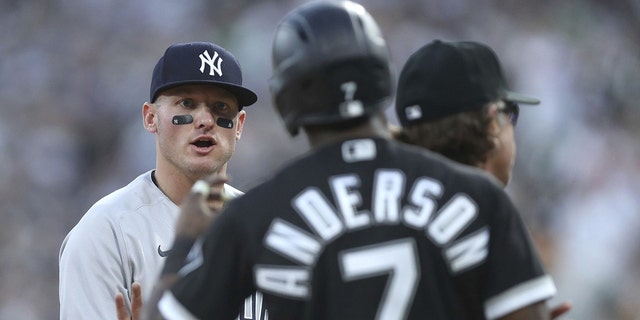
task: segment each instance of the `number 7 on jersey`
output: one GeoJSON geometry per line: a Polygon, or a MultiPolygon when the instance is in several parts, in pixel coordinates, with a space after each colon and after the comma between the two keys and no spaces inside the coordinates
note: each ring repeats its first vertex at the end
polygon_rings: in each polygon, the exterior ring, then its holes
{"type": "Polygon", "coordinates": [[[342,251],[339,258],[342,277],[345,281],[351,281],[388,274],[387,285],[377,311],[376,320],[397,320],[404,319],[412,303],[414,294],[420,277],[416,246],[414,240],[410,238],[398,240],[342,251]]]}

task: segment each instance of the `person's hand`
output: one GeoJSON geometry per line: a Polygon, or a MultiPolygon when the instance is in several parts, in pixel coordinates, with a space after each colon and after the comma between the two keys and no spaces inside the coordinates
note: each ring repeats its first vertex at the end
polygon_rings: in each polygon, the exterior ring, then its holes
{"type": "Polygon", "coordinates": [[[223,193],[224,184],[229,180],[225,176],[217,175],[213,175],[198,181],[193,186],[191,191],[181,206],[181,213],[178,219],[176,227],[176,237],[181,236],[196,238],[203,234],[220,211],[221,211],[226,199],[223,193]]]}
{"type": "Polygon", "coordinates": [[[141,287],[139,283],[135,282],[132,285],[132,301],[131,299],[132,317],[129,313],[126,307],[125,299],[121,292],[116,293],[115,298],[115,302],[117,313],[117,320],[140,320],[141,313],[143,305],[142,298],[141,287]]]}
{"type": "Polygon", "coordinates": [[[570,310],[572,306],[571,303],[567,302],[564,302],[562,303],[551,310],[551,319],[555,319],[562,315],[566,313],[570,310]]]}

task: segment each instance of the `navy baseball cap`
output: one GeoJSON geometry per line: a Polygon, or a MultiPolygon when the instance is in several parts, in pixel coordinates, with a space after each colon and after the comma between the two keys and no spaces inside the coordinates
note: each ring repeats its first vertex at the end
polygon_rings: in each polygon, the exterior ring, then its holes
{"type": "Polygon", "coordinates": [[[481,43],[471,41],[449,42],[435,40],[412,54],[404,66],[399,77],[396,96],[396,112],[400,123],[404,126],[415,123],[434,120],[462,112],[481,108],[487,103],[501,99],[515,103],[536,105],[540,103],[539,99],[511,91],[509,89],[497,56],[491,48],[481,43]]]}
{"type": "Polygon", "coordinates": [[[150,89],[150,102],[154,102],[160,92],[177,86],[191,84],[212,84],[226,89],[237,97],[240,108],[254,104],[257,100],[257,95],[249,89],[242,86],[242,72],[238,61],[229,51],[215,44],[207,42],[191,42],[171,45],[157,63],[153,71],[150,89]]]}

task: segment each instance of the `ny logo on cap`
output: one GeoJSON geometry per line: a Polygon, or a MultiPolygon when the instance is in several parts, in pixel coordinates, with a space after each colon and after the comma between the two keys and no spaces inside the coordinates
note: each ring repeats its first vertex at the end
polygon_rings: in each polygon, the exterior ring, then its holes
{"type": "Polygon", "coordinates": [[[222,76],[222,72],[221,65],[222,59],[215,50],[213,58],[210,55],[206,49],[199,57],[201,61],[200,72],[204,73],[205,68],[205,64],[208,65],[210,69],[209,74],[210,76],[214,76],[217,72],[219,76],[222,76]]]}

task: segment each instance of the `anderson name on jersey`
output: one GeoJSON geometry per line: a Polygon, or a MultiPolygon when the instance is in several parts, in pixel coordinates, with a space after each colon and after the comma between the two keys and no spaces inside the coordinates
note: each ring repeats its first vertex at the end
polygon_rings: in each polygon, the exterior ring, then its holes
{"type": "MultiPolygon", "coordinates": [[[[257,285],[262,289],[294,298],[306,298],[309,294],[309,283],[311,270],[318,257],[324,250],[324,246],[347,232],[382,225],[401,225],[424,232],[424,236],[440,248],[452,274],[457,273],[485,261],[488,253],[489,227],[485,225],[461,240],[460,235],[478,215],[478,208],[474,201],[465,193],[456,193],[442,208],[438,208],[437,199],[443,195],[444,189],[442,182],[426,177],[421,177],[414,181],[409,193],[405,194],[406,175],[399,169],[381,169],[375,172],[374,178],[372,206],[371,210],[358,210],[362,205],[362,195],[359,190],[361,178],[355,172],[331,178],[329,185],[336,203],[331,203],[328,196],[322,193],[319,188],[310,186],[292,199],[291,205],[314,233],[310,234],[284,219],[275,218],[265,237],[265,246],[270,249],[298,263],[300,266],[257,266],[256,271],[257,285]],[[403,206],[401,200],[405,198],[409,204],[403,206]],[[431,219],[437,209],[437,214],[431,219]]],[[[389,251],[401,246],[391,245],[389,251]]]]}

